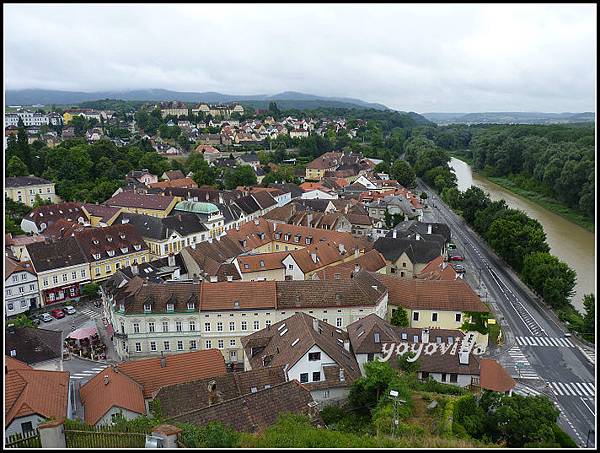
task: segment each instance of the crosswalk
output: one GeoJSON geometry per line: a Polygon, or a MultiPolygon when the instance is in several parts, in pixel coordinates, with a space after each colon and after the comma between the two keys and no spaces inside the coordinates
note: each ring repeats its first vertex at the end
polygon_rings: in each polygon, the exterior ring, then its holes
{"type": "Polygon", "coordinates": [[[93,377],[95,375],[106,368],[107,367],[97,367],[89,370],[85,370],[80,372],[74,373],[70,375],[70,379],[77,380],[93,377]]]}
{"type": "Polygon", "coordinates": [[[517,384],[513,390],[513,392],[522,396],[538,396],[542,394],[542,393],[532,388],[521,383],[517,383],[517,384]]]}
{"type": "Polygon", "coordinates": [[[572,382],[568,383],[558,382],[548,382],[553,393],[557,396],[589,397],[593,397],[595,394],[595,387],[594,383],[588,382],[572,382]]]}
{"type": "Polygon", "coordinates": [[[508,350],[508,354],[512,360],[513,364],[512,368],[513,376],[522,379],[539,379],[539,377],[521,350],[518,346],[513,346],[508,350]]]}
{"type": "Polygon", "coordinates": [[[90,308],[84,308],[77,311],[80,311],[78,312],[87,316],[91,319],[97,319],[101,317],[100,313],[97,312],[90,308]]]}
{"type": "Polygon", "coordinates": [[[543,337],[534,337],[526,336],[528,337],[517,336],[516,340],[519,345],[528,346],[534,346],[557,347],[569,347],[571,348],[576,346],[567,338],[543,337]]]}
{"type": "Polygon", "coordinates": [[[590,349],[585,348],[585,349],[579,346],[577,346],[577,347],[586,358],[594,365],[595,365],[595,351],[590,349]]]}

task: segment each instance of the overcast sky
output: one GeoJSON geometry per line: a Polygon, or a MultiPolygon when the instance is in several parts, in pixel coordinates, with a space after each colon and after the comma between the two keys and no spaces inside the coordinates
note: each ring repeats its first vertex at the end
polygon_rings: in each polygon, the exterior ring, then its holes
{"type": "Polygon", "coordinates": [[[216,91],[228,94],[273,94],[283,91],[299,91],[318,95],[351,97],[384,104],[394,109],[421,112],[531,111],[595,111],[596,45],[596,5],[277,5],[263,4],[247,5],[4,5],[5,88],[9,89],[36,88],[83,91],[152,88],[186,91],[216,91]]]}

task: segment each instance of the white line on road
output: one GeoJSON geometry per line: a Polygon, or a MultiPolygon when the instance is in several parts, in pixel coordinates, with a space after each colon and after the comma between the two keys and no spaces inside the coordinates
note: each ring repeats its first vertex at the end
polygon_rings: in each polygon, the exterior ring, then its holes
{"type": "Polygon", "coordinates": [[[580,398],[585,407],[595,416],[595,411],[592,410],[588,405],[584,399],[585,398],[580,398]]]}

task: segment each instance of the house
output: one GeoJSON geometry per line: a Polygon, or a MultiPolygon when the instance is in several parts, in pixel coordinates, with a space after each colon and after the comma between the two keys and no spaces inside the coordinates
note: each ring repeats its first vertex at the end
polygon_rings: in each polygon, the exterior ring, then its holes
{"type": "Polygon", "coordinates": [[[171,181],[179,179],[183,179],[186,177],[181,170],[168,170],[170,171],[166,171],[161,175],[160,179],[163,180],[171,181]]]}
{"type": "MultiPolygon", "coordinates": [[[[484,313],[489,313],[489,309],[467,283],[461,279],[449,281],[441,280],[404,279],[394,275],[377,273],[371,275],[385,285],[389,293],[388,304],[388,315],[387,319],[391,319],[396,309],[400,306],[406,311],[410,321],[410,327],[434,329],[438,328],[454,330],[460,329],[465,321],[470,319],[469,312],[484,313]]],[[[488,334],[475,333],[476,347],[484,351],[487,349],[488,339],[488,334]]]]}
{"type": "Polygon", "coordinates": [[[5,316],[9,318],[39,307],[41,297],[39,292],[37,276],[30,262],[26,261],[20,262],[5,256],[5,267],[4,271],[5,281],[4,287],[5,309],[5,316]]]}
{"type": "Polygon", "coordinates": [[[67,140],[75,138],[75,128],[72,126],[68,126],[64,127],[61,134],[62,140],[67,140]]]}
{"type": "Polygon", "coordinates": [[[111,226],[115,221],[124,208],[112,207],[99,204],[86,203],[81,205],[81,209],[92,227],[102,227],[111,226]]]}
{"type": "Polygon", "coordinates": [[[148,188],[165,188],[169,187],[186,188],[197,188],[198,186],[196,182],[192,179],[188,177],[183,178],[170,180],[166,180],[158,182],[148,184],[148,188]]]}
{"type": "Polygon", "coordinates": [[[280,281],[285,280],[286,274],[286,266],[283,262],[284,258],[288,256],[290,252],[277,252],[273,253],[252,255],[241,255],[236,257],[234,263],[240,274],[243,281],[259,281],[263,280],[276,281],[280,281]]]}
{"type": "Polygon", "coordinates": [[[225,236],[217,240],[210,240],[207,242],[194,243],[190,246],[182,249],[181,254],[190,275],[197,279],[222,281],[231,280],[240,280],[241,278],[238,268],[234,263],[234,259],[244,251],[239,243],[233,240],[229,236],[225,236]]]}
{"type": "Polygon", "coordinates": [[[336,170],[341,163],[342,153],[340,152],[328,152],[315,159],[308,164],[307,163],[305,176],[306,180],[313,181],[320,181],[324,177],[325,171],[331,171],[336,170]]]}
{"type": "Polygon", "coordinates": [[[111,226],[100,228],[92,228],[74,233],[74,237],[90,267],[90,279],[95,282],[105,280],[120,268],[148,261],[150,256],[149,248],[143,239],[141,233],[132,225],[115,223],[111,226]]]}
{"type": "Polygon", "coordinates": [[[458,274],[453,267],[446,262],[443,256],[438,256],[431,261],[422,269],[420,273],[415,275],[415,278],[433,280],[454,280],[461,277],[465,274],[458,274]]]}
{"type": "Polygon", "coordinates": [[[301,198],[304,192],[298,185],[291,183],[272,183],[267,186],[270,188],[274,188],[279,189],[285,192],[289,192],[291,195],[291,199],[301,198]]]}
{"type": "Polygon", "coordinates": [[[191,407],[195,410],[201,409],[246,395],[287,382],[286,375],[282,367],[268,367],[248,371],[228,373],[187,382],[164,386],[157,391],[154,400],[160,402],[161,412],[165,418],[171,418],[189,412],[191,407]]]}
{"type": "Polygon", "coordinates": [[[263,431],[270,426],[276,423],[281,414],[293,414],[306,415],[315,426],[324,426],[315,403],[306,387],[294,380],[276,385],[220,403],[199,409],[192,409],[188,412],[170,418],[171,422],[188,423],[200,426],[204,426],[211,421],[218,421],[225,425],[230,427],[239,432],[257,433],[263,431]]]}
{"type": "Polygon", "coordinates": [[[108,200],[103,203],[103,205],[112,207],[123,208],[122,211],[131,213],[148,215],[158,217],[165,217],[171,213],[175,206],[180,200],[179,197],[148,194],[140,194],[133,192],[120,192],[108,200]]]}
{"type": "Polygon", "coordinates": [[[14,236],[10,233],[5,234],[5,253],[10,257],[19,261],[29,261],[29,256],[27,252],[27,245],[38,242],[43,242],[46,240],[44,236],[38,235],[20,235],[14,236]]]}
{"type": "Polygon", "coordinates": [[[302,199],[338,199],[338,194],[328,189],[321,186],[321,188],[304,190],[306,191],[302,195],[302,199]]]}
{"type": "Polygon", "coordinates": [[[294,129],[289,132],[289,136],[292,138],[298,138],[302,139],[304,138],[308,138],[309,134],[309,130],[298,129],[294,129]]]}
{"type": "Polygon", "coordinates": [[[236,158],[236,160],[239,164],[240,165],[247,165],[252,166],[255,170],[260,167],[260,162],[258,157],[256,153],[245,153],[247,154],[243,154],[236,158]]]}
{"type": "MultiPolygon", "coordinates": [[[[222,236],[225,230],[225,217],[219,208],[219,207],[212,203],[195,201],[181,201],[175,205],[173,213],[178,215],[182,213],[193,213],[199,220],[208,232],[205,238],[216,238],[222,236]]],[[[188,246],[195,242],[198,242],[198,238],[193,242],[186,241],[185,246],[188,246]]],[[[202,233],[200,240],[200,242],[204,240],[204,236],[202,233]]],[[[181,241],[181,246],[183,246],[183,241],[181,241]]]]}
{"type": "Polygon", "coordinates": [[[61,331],[49,330],[41,328],[29,327],[16,327],[9,324],[4,335],[5,343],[5,355],[25,363],[34,369],[57,371],[63,371],[63,340],[61,331]]]}
{"type": "MultiPolygon", "coordinates": [[[[137,276],[123,283],[123,278],[111,279],[103,285],[102,296],[107,308],[107,318],[116,331],[114,339],[115,348],[120,358],[131,358],[157,356],[165,352],[175,352],[179,354],[191,349],[210,349],[216,346],[228,363],[239,363],[243,361],[243,351],[240,341],[243,336],[284,319],[299,311],[318,316],[340,328],[370,313],[376,313],[382,317],[386,315],[388,297],[386,287],[366,272],[361,272],[348,281],[256,281],[252,282],[234,281],[182,281],[154,283],[137,276]]],[[[193,270],[188,267],[188,274],[193,276],[193,270]]]]}
{"type": "Polygon", "coordinates": [[[104,134],[101,128],[93,128],[87,131],[86,132],[86,138],[88,142],[96,142],[103,138],[104,134]]]}
{"type": "Polygon", "coordinates": [[[73,236],[58,240],[52,240],[48,239],[44,242],[39,242],[27,245],[27,253],[38,278],[38,287],[41,293],[41,306],[57,302],[65,302],[71,299],[78,300],[81,294],[81,287],[85,284],[90,282],[90,266],[76,239],[73,236]]]}
{"type": "Polygon", "coordinates": [[[310,391],[313,399],[321,406],[346,400],[351,384],[361,376],[360,369],[351,351],[347,333],[342,330],[305,313],[296,313],[290,317],[243,338],[242,343],[244,347],[246,369],[260,369],[264,367],[284,367],[288,380],[297,380],[310,391]]]}
{"type": "Polygon", "coordinates": [[[140,170],[132,170],[124,176],[127,182],[135,181],[143,185],[147,185],[158,182],[158,176],[151,174],[147,169],[140,170]]]}
{"type": "Polygon", "coordinates": [[[124,224],[131,225],[139,234],[147,245],[150,253],[150,258],[154,259],[178,253],[185,247],[198,242],[202,242],[208,239],[209,235],[209,231],[195,214],[178,212],[177,214],[161,218],[139,214],[123,213],[119,215],[114,224],[124,224]]]}
{"type": "Polygon", "coordinates": [[[177,117],[182,116],[188,116],[188,107],[184,103],[177,101],[172,101],[170,102],[164,102],[160,103],[160,109],[162,117],[164,118],[169,115],[177,117]]]}
{"type": "Polygon", "coordinates": [[[385,258],[388,265],[386,269],[386,274],[395,274],[405,278],[411,278],[421,273],[426,266],[434,259],[444,254],[445,242],[441,236],[431,236],[428,240],[421,238],[418,234],[415,239],[397,238],[394,234],[391,238],[385,237],[376,240],[373,247],[381,253],[385,258]]]}
{"type": "Polygon", "coordinates": [[[20,227],[26,233],[42,234],[48,226],[61,219],[70,222],[76,222],[83,225],[87,221],[87,217],[82,208],[82,204],[75,202],[64,202],[56,204],[39,206],[35,208],[26,216],[22,219],[20,227]]]}
{"type": "Polygon", "coordinates": [[[357,258],[327,267],[316,272],[313,278],[317,278],[320,280],[343,279],[349,279],[362,270],[370,272],[380,272],[384,270],[386,265],[384,257],[376,250],[372,249],[357,258]]]}
{"type": "Polygon", "coordinates": [[[69,389],[69,373],[62,371],[35,370],[26,364],[13,358],[5,356],[5,430],[4,434],[6,437],[17,434],[25,435],[33,431],[43,422],[48,419],[58,419],[71,418],[71,399],[69,389]]]}
{"type": "Polygon", "coordinates": [[[37,194],[43,200],[53,203],[57,203],[61,201],[55,191],[55,184],[48,180],[31,175],[29,176],[5,177],[5,197],[17,202],[19,202],[31,207],[35,204],[37,194]]]}
{"type": "Polygon", "coordinates": [[[201,144],[196,147],[194,151],[202,154],[206,156],[205,159],[212,155],[217,155],[221,152],[218,149],[208,144],[201,144]]]}

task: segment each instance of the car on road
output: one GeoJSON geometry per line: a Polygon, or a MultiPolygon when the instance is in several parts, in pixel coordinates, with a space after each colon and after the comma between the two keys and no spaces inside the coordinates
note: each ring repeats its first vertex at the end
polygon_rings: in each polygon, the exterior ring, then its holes
{"type": "Polygon", "coordinates": [[[460,255],[452,255],[454,256],[450,256],[449,260],[452,261],[464,261],[464,257],[460,255]]]}
{"type": "Polygon", "coordinates": [[[566,333],[564,333],[564,337],[568,338],[572,336],[572,334],[568,332],[566,333]]]}
{"type": "Polygon", "coordinates": [[[49,322],[53,320],[52,316],[49,316],[51,315],[47,313],[43,313],[41,316],[41,320],[45,322],[49,322]]]}
{"type": "Polygon", "coordinates": [[[64,309],[67,315],[72,315],[76,313],[76,309],[72,306],[66,306],[64,309]]]}
{"type": "Polygon", "coordinates": [[[54,318],[59,319],[64,318],[65,316],[65,312],[61,309],[55,309],[51,311],[51,314],[54,318]]]}
{"type": "Polygon", "coordinates": [[[458,273],[465,273],[466,271],[465,267],[463,265],[459,264],[453,264],[453,266],[454,270],[458,273]]]}

